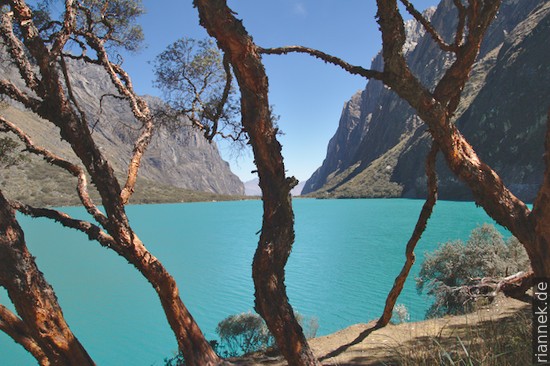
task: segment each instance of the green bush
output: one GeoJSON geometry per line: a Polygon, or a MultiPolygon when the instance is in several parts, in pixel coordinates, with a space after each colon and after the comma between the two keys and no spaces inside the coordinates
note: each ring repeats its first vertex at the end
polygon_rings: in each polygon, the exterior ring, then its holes
{"type": "Polygon", "coordinates": [[[251,313],[242,313],[227,317],[218,324],[216,331],[220,337],[222,346],[224,350],[224,356],[231,357],[258,351],[267,348],[273,344],[273,337],[269,331],[264,321],[259,315],[251,313]]]}
{"type": "Polygon", "coordinates": [[[427,317],[437,317],[449,314],[460,314],[471,311],[475,308],[476,303],[471,293],[462,290],[464,285],[471,284],[473,280],[485,277],[501,278],[529,268],[529,261],[524,249],[516,238],[512,237],[506,241],[493,225],[485,224],[472,231],[466,243],[459,240],[452,241],[442,244],[434,252],[426,254],[417,280],[417,290],[421,292],[426,289],[428,295],[435,297],[435,302],[427,311],[427,317]]]}

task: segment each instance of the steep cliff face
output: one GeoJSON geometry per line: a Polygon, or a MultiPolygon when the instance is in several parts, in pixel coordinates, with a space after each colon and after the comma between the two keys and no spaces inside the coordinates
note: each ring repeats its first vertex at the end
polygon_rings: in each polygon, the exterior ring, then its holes
{"type": "MultiPolygon", "coordinates": [[[[403,112],[403,108],[411,116],[410,107],[398,98],[379,81],[373,80],[368,82],[365,90],[356,93],[344,106],[337,131],[329,143],[327,151],[327,156],[322,165],[304,185],[303,195],[318,190],[324,187],[332,190],[334,186],[340,185],[352,178],[366,167],[371,162],[383,153],[399,142],[404,129],[410,129],[409,124],[417,125],[417,118],[412,118],[406,123],[398,123],[403,112]],[[392,128],[383,126],[385,122],[398,124],[392,128]]],[[[424,34],[424,30],[417,22],[407,21],[406,28],[408,38],[404,51],[408,56],[416,47],[418,42],[424,34]]],[[[383,70],[383,60],[380,53],[373,59],[371,68],[375,70],[383,70]]],[[[429,9],[424,13],[429,19],[433,14],[435,9],[429,9]]]]}
{"type": "MultiPolygon", "coordinates": [[[[244,195],[244,186],[237,176],[232,173],[227,162],[223,162],[215,143],[209,144],[198,131],[183,123],[181,127],[173,128],[158,127],[147,152],[142,161],[139,176],[143,179],[163,187],[174,187],[197,191],[231,195],[244,195]]],[[[106,156],[113,164],[116,171],[122,174],[126,171],[134,140],[139,132],[139,126],[126,102],[111,95],[118,95],[106,73],[96,66],[74,61],[69,64],[71,75],[71,83],[76,97],[87,116],[94,137],[106,156]]],[[[56,128],[27,112],[23,112],[19,106],[13,105],[4,108],[0,113],[12,118],[39,143],[71,159],[72,154],[68,146],[60,141],[59,134],[56,128]]],[[[4,63],[0,68],[0,75],[12,79],[16,77],[15,71],[4,63]]],[[[146,97],[151,105],[160,104],[161,100],[151,97],[146,97]]]]}
{"type": "MultiPolygon", "coordinates": [[[[534,197],[542,176],[542,153],[546,111],[548,111],[550,90],[549,48],[546,44],[550,31],[547,1],[511,1],[504,1],[500,11],[487,36],[469,82],[463,93],[463,99],[457,114],[457,124],[484,160],[495,168],[509,187],[522,198],[529,200],[534,197]]],[[[368,119],[368,130],[360,139],[359,147],[354,146],[348,149],[355,152],[353,163],[334,169],[326,163],[335,159],[328,157],[317,172],[324,172],[327,179],[323,184],[315,175],[307,182],[308,192],[318,190],[319,195],[362,197],[392,196],[419,197],[425,194],[424,158],[430,142],[425,127],[408,105],[384,88],[373,101],[363,101],[363,105],[376,105],[378,109],[368,119]]],[[[449,56],[440,52],[428,36],[420,36],[416,46],[406,54],[414,73],[426,84],[432,86],[442,76],[446,66],[452,61],[449,56]]],[[[440,161],[438,167],[441,197],[449,199],[469,199],[468,192],[448,171],[440,161]]],[[[453,37],[449,31],[456,20],[452,1],[444,0],[431,19],[445,38],[453,37]]],[[[354,131],[346,131],[347,122],[343,114],[337,135],[353,134],[347,141],[357,138],[354,131]]],[[[347,150],[350,142],[345,142],[331,151],[347,150]]],[[[355,114],[367,117],[366,108],[362,107],[355,114]]],[[[374,84],[369,82],[363,94],[374,84]]]]}

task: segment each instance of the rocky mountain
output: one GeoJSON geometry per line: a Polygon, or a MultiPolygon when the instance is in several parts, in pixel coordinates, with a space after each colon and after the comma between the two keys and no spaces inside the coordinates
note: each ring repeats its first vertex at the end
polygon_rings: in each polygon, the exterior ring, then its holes
{"type": "MultiPolygon", "coordinates": [[[[470,80],[463,93],[462,102],[456,115],[457,124],[482,158],[495,168],[506,184],[522,199],[532,200],[542,179],[543,165],[543,139],[550,92],[550,48],[546,45],[550,35],[550,2],[534,0],[505,0],[484,42],[470,80]]],[[[325,161],[306,183],[304,193],[316,192],[316,196],[341,197],[422,197],[425,193],[424,158],[429,145],[429,139],[425,126],[408,105],[378,81],[369,81],[365,89],[357,93],[345,104],[337,132],[330,141],[325,161]]],[[[434,86],[452,60],[451,56],[442,52],[414,21],[408,21],[407,27],[408,42],[404,51],[412,71],[427,85],[434,86]]],[[[456,12],[452,0],[443,0],[435,11],[431,9],[425,13],[445,39],[451,39],[456,19],[456,12]]],[[[438,165],[440,197],[448,199],[469,199],[468,190],[449,173],[442,161],[438,165]]],[[[371,68],[381,70],[382,58],[380,54],[373,60],[371,68]]]]}
{"type": "MultiPolygon", "coordinates": [[[[261,188],[259,186],[259,179],[255,178],[244,183],[245,191],[245,195],[248,196],[261,196],[262,194],[261,188]]],[[[292,196],[300,196],[302,192],[305,182],[300,182],[297,186],[293,188],[290,192],[292,196]]]]}
{"type": "MultiPolygon", "coordinates": [[[[215,194],[232,195],[244,195],[244,186],[237,176],[232,173],[228,163],[222,160],[215,143],[208,143],[201,134],[182,120],[178,127],[158,126],[148,150],[142,161],[139,176],[148,188],[155,190],[154,186],[178,190],[207,192],[215,194]]],[[[126,102],[109,95],[117,95],[115,88],[110,82],[108,76],[101,68],[81,62],[73,61],[69,65],[74,93],[80,105],[86,114],[95,139],[115,168],[121,175],[125,173],[133,146],[133,142],[139,131],[139,126],[126,102]]],[[[67,144],[61,142],[56,128],[15,104],[4,104],[0,113],[13,120],[31,135],[35,142],[55,151],[70,160],[74,160],[72,152],[67,144]]],[[[20,176],[25,169],[11,168],[9,172],[0,172],[1,185],[9,188],[10,178],[30,181],[29,177],[20,176]]],[[[6,63],[0,63],[0,78],[16,79],[17,73],[6,63]]],[[[152,97],[146,97],[150,105],[160,105],[161,101],[152,97]]],[[[32,164],[39,164],[37,160],[31,159],[32,164]]],[[[58,171],[52,174],[64,174],[58,171]]]]}

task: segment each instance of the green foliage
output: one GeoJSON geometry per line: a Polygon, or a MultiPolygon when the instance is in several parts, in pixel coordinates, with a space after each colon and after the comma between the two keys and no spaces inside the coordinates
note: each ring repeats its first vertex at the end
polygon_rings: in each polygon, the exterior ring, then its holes
{"type": "MultiPolygon", "coordinates": [[[[129,51],[138,51],[144,39],[142,28],[136,21],[145,12],[141,0],[82,0],[74,4],[76,11],[76,25],[77,31],[74,35],[74,46],[84,51],[87,43],[80,35],[89,32],[98,37],[104,44],[107,50],[123,49],[129,51]]],[[[55,34],[61,29],[62,20],[58,16],[64,16],[56,11],[61,2],[54,0],[42,0],[31,6],[33,11],[33,21],[41,33],[42,38],[46,40],[53,39],[55,34]]]]}
{"type": "MultiPolygon", "coordinates": [[[[199,126],[204,130],[206,135],[212,135],[219,132],[224,134],[224,128],[236,139],[240,138],[242,128],[236,118],[239,111],[239,105],[235,98],[235,91],[231,84],[231,72],[224,67],[220,52],[211,40],[196,40],[188,38],[181,38],[170,45],[162,53],[157,56],[154,62],[155,76],[155,85],[161,89],[171,111],[163,111],[163,113],[183,115],[189,118],[195,126],[199,126]]],[[[175,120],[172,115],[168,115],[167,122],[175,120]]]]}
{"type": "MultiPolygon", "coordinates": [[[[232,357],[250,353],[266,349],[275,345],[273,336],[270,332],[265,322],[259,315],[252,313],[242,313],[227,317],[219,323],[216,329],[221,341],[218,349],[224,357],[232,357]]],[[[314,317],[307,317],[295,312],[295,316],[298,322],[303,329],[304,335],[308,338],[315,338],[319,326],[318,319],[314,317]]]]}
{"type": "Polygon", "coordinates": [[[139,48],[144,38],[141,26],[135,21],[145,12],[141,0],[80,0],[85,10],[81,9],[79,13],[78,21],[81,27],[85,29],[91,29],[102,40],[107,41],[106,46],[112,48],[122,48],[129,51],[137,51],[139,48]]]}
{"type": "Polygon", "coordinates": [[[243,313],[232,315],[226,318],[219,323],[216,330],[221,340],[222,345],[224,348],[224,356],[231,357],[246,354],[268,348],[273,344],[273,337],[269,331],[264,321],[259,315],[251,313],[243,313]]]}
{"type": "Polygon", "coordinates": [[[529,268],[529,261],[524,249],[515,237],[511,237],[506,243],[501,235],[493,225],[486,224],[473,230],[466,244],[459,240],[452,241],[442,244],[434,252],[426,254],[417,281],[417,291],[422,292],[426,287],[428,295],[435,297],[435,301],[427,313],[427,317],[435,317],[447,314],[459,314],[473,310],[473,305],[475,305],[464,291],[457,291],[458,287],[469,284],[472,279],[486,277],[503,277],[529,268]]]}

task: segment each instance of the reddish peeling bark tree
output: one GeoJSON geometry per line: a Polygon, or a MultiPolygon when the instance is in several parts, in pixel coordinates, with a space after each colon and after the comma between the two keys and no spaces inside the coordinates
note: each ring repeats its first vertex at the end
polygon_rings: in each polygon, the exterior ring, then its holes
{"type": "Polygon", "coordinates": [[[290,191],[297,182],[294,178],[286,178],[280,143],[276,139],[277,131],[273,124],[268,98],[268,81],[258,48],[254,43],[241,22],[235,18],[233,13],[224,0],[195,0],[194,4],[198,8],[201,25],[205,27],[209,34],[216,39],[220,48],[231,65],[239,85],[241,96],[242,123],[252,146],[262,191],[263,209],[263,218],[260,239],[253,261],[253,276],[255,287],[255,309],[265,320],[269,329],[275,337],[278,347],[290,365],[320,365],[309,346],[301,328],[296,319],[286,293],[285,284],[285,268],[294,240],[294,218],[292,209],[290,191]]]}
{"type": "MultiPolygon", "coordinates": [[[[546,169],[540,190],[531,210],[508,189],[494,170],[480,159],[473,148],[454,124],[453,117],[459,104],[462,92],[478,55],[481,43],[501,4],[501,0],[470,0],[466,2],[453,0],[458,16],[454,40],[450,43],[446,43],[430,22],[421,15],[408,0],[400,0],[411,15],[422,24],[435,43],[444,51],[452,53],[455,57],[453,62],[433,90],[428,90],[411,71],[403,54],[406,37],[403,19],[396,0],[377,0],[378,11],[377,16],[382,36],[384,66],[382,71],[371,70],[348,63],[334,56],[312,49],[300,46],[294,46],[260,50],[266,54],[284,54],[294,52],[305,53],[336,65],[353,74],[379,80],[408,102],[427,125],[432,137],[453,173],[469,187],[476,201],[493,219],[506,228],[522,242],[529,256],[535,277],[548,277],[550,273],[550,131],[546,137],[546,169]]],[[[395,287],[391,294],[379,325],[386,325],[407,272],[413,258],[410,244],[406,253],[408,260],[401,275],[397,277],[395,287]]],[[[423,213],[418,224],[427,219],[423,213]]]]}
{"type": "MultiPolygon", "coordinates": [[[[153,128],[152,116],[145,101],[135,94],[130,79],[121,66],[110,61],[106,48],[109,43],[124,43],[122,39],[116,39],[118,22],[138,14],[132,3],[115,1],[105,3],[65,1],[65,11],[62,22],[51,22],[38,29],[30,7],[22,0],[3,0],[0,5],[9,7],[9,12],[2,8],[0,29],[4,44],[26,87],[23,91],[12,80],[0,80],[0,93],[22,104],[31,111],[59,128],[62,139],[68,142],[84,168],[69,162],[34,144],[30,138],[12,122],[0,116],[0,129],[17,134],[29,151],[42,157],[50,163],[66,170],[78,179],[77,190],[82,203],[98,224],[73,219],[64,213],[53,210],[34,208],[18,202],[10,202],[11,206],[28,215],[36,217],[47,217],[86,233],[89,238],[114,251],[126,259],[150,282],[159,297],[166,316],[188,365],[216,365],[223,363],[213,350],[182,301],[175,281],[160,262],[149,252],[131,227],[125,212],[125,206],[133,192],[141,158],[150,141],[153,128]],[[120,95],[130,106],[136,118],[142,125],[141,133],[135,143],[124,187],[120,185],[111,165],[93,139],[86,116],[75,97],[71,86],[70,69],[65,58],[74,58],[102,66],[109,75],[120,95]],[[105,214],[101,212],[87,194],[87,174],[90,176],[100,195],[105,214]],[[64,51],[67,43],[71,41],[94,54],[96,58],[64,51]],[[95,31],[99,28],[105,30],[100,37],[95,31]],[[22,40],[15,34],[16,27],[22,40]]],[[[83,365],[88,363],[83,356],[79,359],[80,346],[75,341],[46,344],[39,338],[33,337],[36,344],[51,362],[57,362],[49,355],[60,354],[67,358],[65,364],[83,365]]],[[[26,303],[23,297],[14,295],[12,299],[17,309],[29,306],[28,312],[40,313],[51,308],[40,302],[26,303]]],[[[34,286],[27,296],[38,299],[41,293],[54,292],[40,278],[29,278],[34,286]]],[[[17,276],[17,268],[11,268],[10,259],[6,256],[2,258],[0,267],[5,270],[4,277],[17,276]]],[[[40,328],[40,321],[50,320],[21,316],[28,329],[40,328]]],[[[22,336],[13,338],[30,350],[31,346],[22,336]]],[[[53,316],[62,319],[60,311],[51,310],[53,316]]],[[[39,353],[33,353],[38,359],[39,353]]]]}
{"type": "Polygon", "coordinates": [[[0,264],[0,285],[6,289],[20,317],[10,312],[7,308],[0,306],[0,328],[13,338],[17,342],[23,345],[37,360],[42,365],[94,365],[93,361],[69,328],[65,320],[52,287],[47,283],[26,246],[23,232],[15,218],[15,212],[0,190],[0,264]]]}

